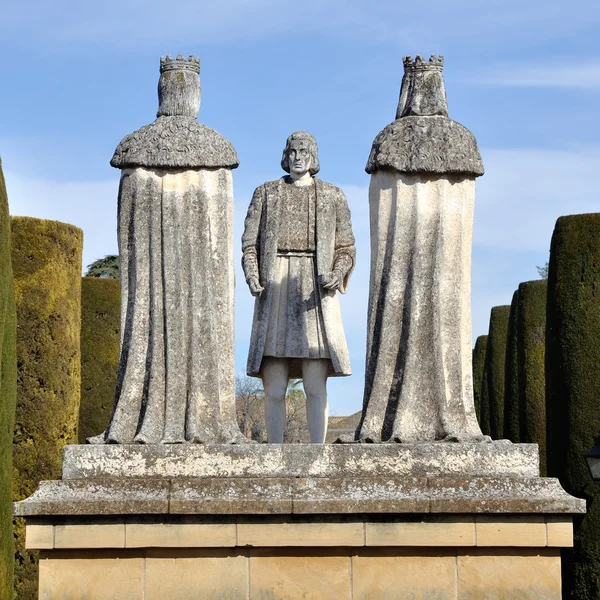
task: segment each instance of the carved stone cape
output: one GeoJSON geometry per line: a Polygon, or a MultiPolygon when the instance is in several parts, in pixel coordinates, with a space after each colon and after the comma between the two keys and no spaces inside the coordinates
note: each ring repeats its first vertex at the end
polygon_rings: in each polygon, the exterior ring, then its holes
{"type": "Polygon", "coordinates": [[[407,57],[396,121],[384,129],[375,139],[366,169],[370,175],[371,265],[365,386],[362,418],[356,433],[356,440],[370,442],[391,441],[402,442],[483,440],[475,415],[472,387],[470,285],[472,227],[476,177],[483,174],[483,166],[474,136],[464,127],[448,118],[441,59],[433,57],[428,63],[418,56],[415,61],[407,57]]]}
{"type": "MultiPolygon", "coordinates": [[[[249,262],[257,259],[260,284],[265,289],[256,300],[247,369],[248,375],[255,376],[259,375],[265,344],[273,294],[273,275],[277,253],[277,244],[280,214],[279,208],[280,200],[284,195],[281,187],[285,184],[284,178],[261,185],[255,191],[248,211],[242,243],[244,272],[249,278],[249,262]]],[[[338,256],[343,253],[350,258],[351,266],[345,274],[340,290],[344,294],[355,262],[354,238],[351,227],[350,214],[345,196],[340,189],[315,177],[316,195],[316,259],[317,277],[331,271],[338,256]]],[[[339,301],[336,291],[322,288],[321,293],[325,334],[333,369],[329,376],[343,376],[351,374],[350,360],[342,325],[339,301]]]]}
{"type": "Polygon", "coordinates": [[[124,138],[116,150],[110,165],[122,169],[118,205],[118,234],[122,298],[121,330],[122,340],[115,402],[111,421],[105,433],[90,440],[94,443],[140,443],[227,442],[246,441],[239,431],[235,418],[234,349],[233,198],[231,169],[238,167],[238,158],[231,144],[216,132],[196,121],[200,104],[199,64],[198,59],[161,59],[158,119],[124,138]]]}

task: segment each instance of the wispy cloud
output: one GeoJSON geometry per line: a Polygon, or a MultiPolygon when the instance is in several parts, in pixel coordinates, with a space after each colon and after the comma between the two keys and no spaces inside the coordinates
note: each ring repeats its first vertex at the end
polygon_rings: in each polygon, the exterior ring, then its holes
{"type": "Polygon", "coordinates": [[[83,229],[84,235],[83,264],[84,268],[93,261],[107,254],[117,253],[116,225],[117,184],[112,181],[74,181],[68,182],[36,179],[34,174],[26,176],[5,170],[5,175],[11,215],[33,217],[60,221],[72,224],[83,229]]]}
{"type": "Polygon", "coordinates": [[[571,151],[558,151],[534,149],[482,149],[486,173],[478,182],[474,232],[474,243],[483,247],[514,251],[544,252],[549,248],[551,235],[556,220],[560,215],[591,212],[600,212],[600,194],[597,183],[600,166],[600,146],[594,146],[571,151]]]}
{"type": "Polygon", "coordinates": [[[547,64],[519,65],[491,67],[468,79],[469,83],[474,83],[495,86],[535,88],[559,88],[589,90],[600,90],[600,59],[595,61],[547,64]]]}
{"type": "Polygon", "coordinates": [[[572,0],[568,11],[564,11],[564,3],[554,0],[525,3],[520,0],[482,3],[478,0],[462,0],[451,3],[441,0],[431,0],[424,9],[407,10],[406,6],[390,0],[376,0],[367,4],[362,0],[306,0],[300,3],[283,0],[223,0],[219,2],[198,2],[191,0],[180,0],[173,7],[154,1],[130,0],[107,0],[97,3],[56,0],[50,3],[39,0],[19,3],[13,2],[4,10],[0,32],[17,40],[24,33],[37,39],[66,43],[73,41],[88,42],[109,42],[122,46],[135,47],[169,43],[174,41],[206,43],[317,31],[333,35],[351,36],[370,44],[390,43],[407,45],[407,51],[440,51],[440,44],[475,39],[506,44],[519,40],[529,43],[589,27],[598,22],[597,12],[591,11],[591,0],[572,0]]]}

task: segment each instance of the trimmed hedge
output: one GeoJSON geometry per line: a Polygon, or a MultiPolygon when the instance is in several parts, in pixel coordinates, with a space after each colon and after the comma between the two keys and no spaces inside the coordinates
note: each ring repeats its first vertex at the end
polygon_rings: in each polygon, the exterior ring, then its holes
{"type": "MultiPolygon", "coordinates": [[[[22,500],[34,492],[40,480],[60,479],[63,446],[76,442],[80,389],[81,276],[83,232],[74,226],[58,222],[22,217],[12,217],[12,262],[14,273],[17,316],[17,405],[13,448],[14,452],[13,495],[15,500],[22,500]]],[[[24,519],[15,519],[16,546],[15,584],[18,600],[33,600],[37,598],[37,554],[24,549],[24,519]]]]}
{"type": "Polygon", "coordinates": [[[481,401],[483,380],[487,341],[488,337],[487,335],[477,337],[472,357],[473,379],[474,401],[477,418],[481,425],[481,401]]]}
{"type": "Polygon", "coordinates": [[[519,297],[518,318],[519,376],[518,374],[520,406],[522,410],[521,431],[521,441],[527,443],[537,443],[539,447],[540,465],[540,474],[546,477],[546,421],[545,386],[545,340],[546,318],[547,284],[546,279],[520,283],[518,293],[519,297]]]}
{"type": "Polygon", "coordinates": [[[101,433],[109,423],[114,401],[120,346],[120,281],[116,279],[91,277],[84,277],[82,281],[81,298],[82,309],[81,320],[81,399],[79,415],[79,443],[85,443],[86,438],[101,433]]]}
{"type": "Polygon", "coordinates": [[[493,307],[491,311],[489,333],[486,358],[488,391],[490,412],[490,434],[493,439],[502,439],[504,435],[504,407],[506,351],[510,305],[493,307]]]}
{"type": "Polygon", "coordinates": [[[5,183],[0,161],[0,341],[1,347],[0,370],[0,598],[9,600],[13,598],[14,554],[14,546],[12,508],[12,450],[16,398],[16,349],[15,345],[16,321],[14,291],[10,249],[10,221],[5,183]]]}
{"type": "Polygon", "coordinates": [[[504,436],[516,444],[522,441],[522,429],[521,408],[519,394],[519,374],[518,351],[519,307],[519,290],[514,292],[511,304],[508,325],[506,352],[505,373],[504,436]]]}
{"type": "Polygon", "coordinates": [[[600,431],[600,213],[561,217],[556,222],[551,245],[548,280],[546,345],[546,372],[548,471],[552,476],[558,476],[566,491],[587,500],[589,513],[582,519],[576,519],[575,546],[572,557],[572,570],[564,572],[564,580],[572,598],[586,600],[600,598],[600,485],[591,479],[584,455],[594,446],[594,439],[600,431]]]}

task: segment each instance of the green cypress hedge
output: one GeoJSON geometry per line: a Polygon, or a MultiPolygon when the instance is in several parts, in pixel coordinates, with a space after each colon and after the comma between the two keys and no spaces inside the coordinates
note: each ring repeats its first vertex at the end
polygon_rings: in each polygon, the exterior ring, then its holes
{"type": "Polygon", "coordinates": [[[572,558],[572,569],[563,576],[572,598],[580,600],[600,598],[600,485],[591,479],[584,456],[594,444],[594,439],[600,432],[600,214],[585,214],[562,217],[557,220],[551,243],[548,282],[546,346],[546,369],[548,472],[553,476],[558,476],[563,486],[569,493],[587,499],[589,512],[583,519],[577,518],[575,524],[575,546],[572,558]]]}
{"type": "MultiPolygon", "coordinates": [[[[40,481],[61,478],[62,448],[67,444],[76,443],[80,388],[81,273],[83,232],[74,226],[58,222],[22,217],[12,217],[12,262],[14,273],[17,320],[17,404],[13,448],[13,495],[15,500],[21,500],[32,494],[40,481]]],[[[18,600],[33,600],[37,598],[37,553],[25,551],[24,519],[15,519],[16,545],[15,583],[18,600]]]]}
{"type": "Polygon", "coordinates": [[[12,475],[13,471],[12,458],[12,445],[15,415],[16,395],[16,349],[15,345],[16,319],[13,280],[10,249],[10,221],[5,183],[0,161],[0,341],[1,345],[0,370],[0,598],[9,600],[13,598],[14,552],[14,541],[12,525],[12,475]]]}
{"type": "Polygon", "coordinates": [[[81,295],[82,301],[81,330],[81,399],[79,415],[79,443],[85,443],[86,438],[102,433],[109,422],[114,401],[120,346],[120,281],[116,279],[92,277],[83,277],[81,295]]]}
{"type": "Polygon", "coordinates": [[[491,309],[490,324],[486,358],[487,372],[487,378],[490,412],[490,431],[493,439],[502,439],[504,435],[504,402],[506,349],[510,306],[498,306],[491,309]]]}
{"type": "Polygon", "coordinates": [[[505,395],[504,418],[504,435],[514,443],[518,443],[522,441],[522,431],[521,409],[519,396],[518,339],[519,317],[519,292],[517,289],[513,294],[508,323],[505,370],[505,395]]]}
{"type": "Polygon", "coordinates": [[[545,387],[545,340],[546,320],[547,280],[537,280],[519,284],[518,336],[519,392],[520,403],[522,410],[521,441],[528,443],[537,443],[539,447],[541,476],[546,476],[546,410],[545,387]]]}
{"type": "Polygon", "coordinates": [[[482,335],[477,338],[473,352],[472,360],[473,376],[474,401],[477,418],[481,425],[481,401],[486,351],[488,335],[482,335]]]}

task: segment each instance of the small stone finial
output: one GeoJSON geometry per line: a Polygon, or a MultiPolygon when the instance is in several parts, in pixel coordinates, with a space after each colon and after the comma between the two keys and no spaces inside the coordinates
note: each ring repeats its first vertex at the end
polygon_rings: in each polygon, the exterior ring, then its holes
{"type": "Polygon", "coordinates": [[[174,59],[169,55],[160,58],[160,74],[164,73],[168,71],[190,71],[199,74],[200,70],[200,58],[192,55],[191,54],[187,60],[183,56],[180,54],[174,59]]]}
{"type": "Polygon", "coordinates": [[[414,60],[408,56],[403,58],[404,71],[396,119],[408,116],[448,116],[447,101],[442,73],[444,60],[442,55],[431,55],[430,60],[425,60],[421,55],[417,55],[414,60]]]}
{"type": "Polygon", "coordinates": [[[159,106],[157,117],[166,116],[181,116],[197,118],[200,109],[201,89],[199,77],[200,67],[200,58],[190,55],[188,60],[180,54],[174,59],[169,55],[160,58],[160,77],[158,86],[159,106]]]}

